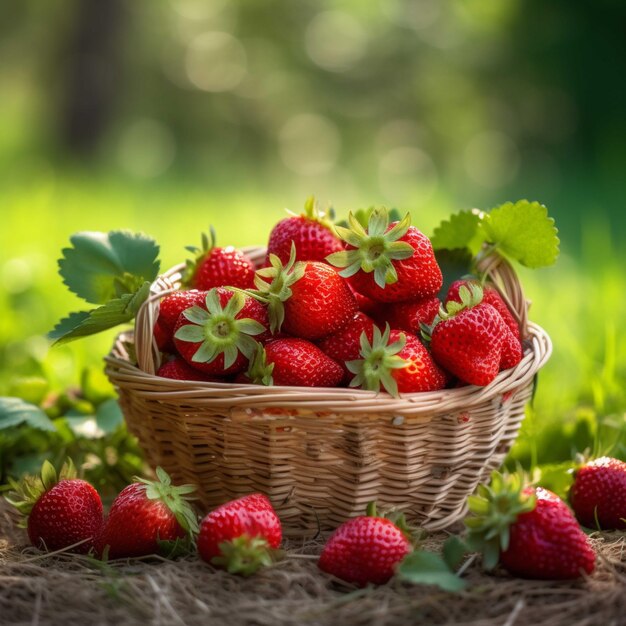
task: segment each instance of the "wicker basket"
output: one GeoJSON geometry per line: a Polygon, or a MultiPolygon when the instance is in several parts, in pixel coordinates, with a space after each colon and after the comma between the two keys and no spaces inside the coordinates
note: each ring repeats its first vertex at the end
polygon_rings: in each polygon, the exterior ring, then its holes
{"type": "MultiPolygon", "coordinates": [[[[467,496],[504,458],[517,435],[526,404],[532,393],[535,375],[551,354],[551,341],[540,327],[527,321],[527,304],[514,271],[500,256],[484,258],[482,268],[499,289],[519,321],[525,348],[524,357],[517,367],[500,373],[490,385],[411,394],[395,399],[386,394],[341,388],[302,388],[177,381],[154,376],[160,357],[152,335],[161,297],[179,286],[181,266],[173,268],[154,283],[151,296],[137,315],[135,331],[120,334],[107,358],[107,374],[117,389],[128,427],[137,436],[152,466],[162,465],[178,481],[198,484],[201,506],[207,509],[244,494],[260,490],[270,497],[282,520],[286,535],[304,535],[335,527],[345,519],[363,512],[368,502],[375,499],[381,508],[392,507],[405,511],[409,520],[431,530],[447,527],[465,514],[467,496]],[[133,344],[139,366],[133,365],[129,356],[133,344]]],[[[264,248],[245,249],[257,265],[264,257],[264,248]]]]}

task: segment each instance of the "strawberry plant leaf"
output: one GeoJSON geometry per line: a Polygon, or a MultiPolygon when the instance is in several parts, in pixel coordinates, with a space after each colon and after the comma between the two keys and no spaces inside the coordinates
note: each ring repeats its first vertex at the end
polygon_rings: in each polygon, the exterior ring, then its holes
{"type": "Polygon", "coordinates": [[[24,401],[20,398],[10,397],[0,397],[0,430],[19,425],[26,424],[39,430],[50,431],[56,431],[55,426],[42,409],[35,405],[24,401]]]}
{"type": "Polygon", "coordinates": [[[146,281],[136,292],[124,294],[120,297],[111,300],[104,305],[88,312],[71,313],[67,318],[62,319],[48,335],[50,339],[54,340],[54,344],[63,344],[76,339],[103,331],[123,323],[131,321],[135,316],[141,305],[148,296],[150,288],[150,282],[146,281]]]}
{"type": "Polygon", "coordinates": [[[96,409],[96,422],[98,427],[106,434],[114,432],[123,422],[123,415],[118,402],[115,398],[111,398],[101,403],[96,409]]]}
{"type": "Polygon", "coordinates": [[[158,259],[159,247],[153,239],[143,234],[124,231],[112,231],[108,233],[94,232],[82,232],[74,234],[70,239],[73,246],[62,250],[63,256],[59,261],[59,272],[66,286],[74,293],[88,302],[95,304],[103,304],[126,293],[133,293],[146,281],[152,282],[157,276],[160,265],[158,259]]]}
{"type": "Polygon", "coordinates": [[[466,584],[462,579],[453,572],[440,555],[430,552],[422,550],[418,550],[411,553],[405,557],[399,565],[397,571],[398,576],[402,581],[418,584],[433,585],[447,591],[459,591],[465,588],[466,584]]]}
{"type": "Polygon", "coordinates": [[[442,555],[445,562],[452,571],[459,567],[465,556],[468,553],[469,549],[465,542],[458,535],[451,535],[444,543],[442,555]]]}
{"type": "Polygon", "coordinates": [[[473,259],[471,252],[466,248],[459,248],[455,249],[439,249],[435,250],[435,256],[438,264],[442,272],[443,278],[442,288],[439,293],[440,299],[444,299],[450,286],[453,282],[466,276],[472,272],[473,259]]]}
{"type": "Polygon", "coordinates": [[[479,227],[481,220],[481,214],[477,211],[462,211],[458,213],[453,214],[447,219],[442,221],[435,229],[431,238],[432,245],[435,250],[446,249],[459,249],[468,248],[475,254],[480,248],[482,242],[480,236],[479,227]]]}
{"type": "Polygon", "coordinates": [[[487,240],[508,256],[525,266],[532,268],[542,267],[552,265],[559,256],[559,240],[553,217],[549,217],[545,206],[537,202],[531,202],[527,200],[521,200],[515,203],[508,202],[493,209],[485,215],[481,223],[481,228],[487,240]]]}

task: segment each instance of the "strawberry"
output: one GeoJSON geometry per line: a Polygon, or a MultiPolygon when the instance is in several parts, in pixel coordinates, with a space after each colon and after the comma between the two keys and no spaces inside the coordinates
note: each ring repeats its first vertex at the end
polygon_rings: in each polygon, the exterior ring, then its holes
{"type": "Polygon", "coordinates": [[[489,384],[501,370],[515,366],[522,358],[521,344],[513,335],[498,312],[490,305],[482,302],[482,288],[478,285],[472,282],[469,287],[462,286],[459,291],[463,303],[451,301],[439,313],[430,332],[430,347],[435,361],[463,381],[475,385],[483,386],[489,384]]]}
{"type": "Polygon", "coordinates": [[[304,213],[298,216],[293,215],[282,220],[275,225],[270,234],[267,250],[266,264],[268,263],[270,254],[275,254],[285,265],[290,257],[292,241],[296,249],[296,261],[324,261],[325,257],[334,252],[344,249],[343,243],[334,235],[332,222],[325,214],[320,212],[313,197],[307,199],[304,213]]]}
{"type": "Polygon", "coordinates": [[[205,301],[207,291],[193,290],[188,290],[176,291],[164,297],[160,303],[159,314],[154,329],[154,335],[160,351],[173,352],[175,348],[172,340],[174,332],[174,328],[182,311],[195,305],[200,305],[205,301]]]}
{"type": "Polygon", "coordinates": [[[368,514],[351,519],[340,525],[328,539],[322,551],[318,564],[321,570],[345,581],[363,587],[368,584],[384,584],[393,576],[397,566],[404,557],[411,552],[412,546],[402,529],[389,519],[376,516],[374,508],[368,506],[368,514]]]}
{"type": "Polygon", "coordinates": [[[393,328],[406,331],[419,336],[422,328],[422,324],[431,325],[436,317],[441,303],[437,297],[427,298],[427,299],[393,303],[389,304],[383,303],[378,304],[372,312],[372,316],[380,326],[387,323],[393,328]]]}
{"type": "MultiPolygon", "coordinates": [[[[517,339],[520,340],[520,332],[519,325],[501,296],[495,288],[489,285],[482,285],[483,293],[483,302],[491,305],[499,312],[505,323],[517,339]]],[[[452,283],[448,290],[444,304],[450,301],[461,303],[461,298],[459,294],[459,290],[461,286],[465,286],[469,288],[470,283],[477,283],[480,281],[474,280],[457,280],[452,283]]]]}
{"type": "Polygon", "coordinates": [[[328,264],[317,262],[295,262],[295,246],[294,245],[288,262],[285,266],[276,255],[270,255],[271,267],[258,270],[255,277],[256,290],[253,295],[268,304],[272,332],[283,330],[291,335],[311,340],[319,339],[336,331],[350,322],[357,310],[356,301],[344,279],[328,264]]]}
{"type": "Polygon", "coordinates": [[[256,348],[257,342],[269,338],[268,314],[265,306],[244,293],[223,288],[216,288],[209,291],[202,305],[196,305],[182,312],[174,329],[174,342],[179,353],[188,364],[197,369],[208,374],[221,376],[239,372],[245,369],[256,348]]]}
{"type": "Polygon", "coordinates": [[[183,277],[184,284],[199,290],[208,290],[216,287],[229,286],[245,289],[253,286],[254,273],[255,269],[251,260],[242,252],[231,246],[224,248],[215,246],[216,238],[214,229],[210,226],[210,236],[202,233],[202,244],[201,249],[190,245],[186,249],[196,255],[196,259],[187,261],[183,277]]]}
{"type": "Polygon", "coordinates": [[[337,332],[322,339],[318,344],[319,348],[328,356],[342,365],[344,372],[344,381],[347,385],[352,377],[344,362],[360,358],[361,346],[361,335],[364,331],[367,338],[371,343],[373,335],[374,323],[365,313],[359,311],[348,324],[337,332]]]}
{"type": "Polygon", "coordinates": [[[581,524],[589,528],[612,529],[626,529],[626,463],[618,459],[607,457],[601,457],[582,466],[575,471],[574,480],[569,496],[572,507],[577,518],[581,524]]]}
{"type": "Polygon", "coordinates": [[[373,210],[366,230],[351,212],[349,218],[350,229],[337,226],[336,230],[347,245],[345,251],[335,252],[327,257],[327,261],[333,265],[342,268],[340,275],[349,279],[354,290],[379,302],[394,302],[430,298],[436,295],[442,286],[443,278],[429,239],[416,228],[410,225],[410,217],[408,213],[402,221],[389,223],[388,211],[382,207],[373,210]]]}
{"type": "Polygon", "coordinates": [[[418,338],[411,334],[396,330],[391,330],[388,324],[382,334],[378,327],[374,327],[372,342],[368,339],[366,334],[362,332],[360,354],[362,358],[346,362],[347,369],[356,375],[350,383],[350,387],[360,387],[374,391],[380,391],[381,384],[392,396],[398,396],[398,392],[410,392],[431,391],[442,389],[446,384],[446,375],[432,359],[427,350],[418,338]]]}
{"type": "Polygon", "coordinates": [[[187,538],[197,530],[197,519],[187,500],[195,489],[193,485],[173,486],[169,476],[161,467],[156,468],[157,481],[138,479],[123,489],[114,500],[101,533],[97,539],[96,546],[98,553],[113,559],[145,556],[159,553],[165,546],[159,542],[173,542],[187,538]]]}
{"type": "Polygon", "coordinates": [[[353,286],[349,282],[347,283],[355,298],[359,310],[367,314],[371,314],[375,311],[378,304],[376,301],[362,294],[355,290],[353,286]]]}
{"type": "Polygon", "coordinates": [[[483,552],[483,561],[487,570],[493,568],[499,561],[505,569],[514,575],[533,579],[575,579],[584,573],[591,574],[595,566],[595,553],[587,536],[583,533],[566,504],[552,492],[542,488],[524,488],[520,475],[504,475],[494,472],[490,488],[480,485],[477,495],[469,497],[469,509],[474,514],[465,521],[468,528],[468,545],[483,552]]]}
{"type": "Polygon", "coordinates": [[[92,548],[94,540],[100,531],[103,521],[102,503],[99,495],[92,485],[85,481],[75,478],[76,470],[72,462],[68,460],[58,475],[50,462],[46,460],[42,467],[40,478],[27,478],[20,484],[10,482],[15,491],[6,498],[24,517],[20,524],[26,527],[32,545],[52,551],[64,549],[78,542],[83,542],[68,551],[85,554],[92,548]]]}
{"type": "Polygon", "coordinates": [[[279,548],[282,538],[282,529],[280,521],[268,498],[264,494],[255,493],[223,504],[211,512],[202,520],[197,540],[198,551],[202,559],[215,565],[226,568],[230,573],[252,574],[262,566],[271,564],[271,551],[279,548]]]}
{"type": "Polygon", "coordinates": [[[249,371],[250,380],[258,384],[295,386],[318,387],[331,387],[338,386],[343,377],[343,371],[341,365],[327,355],[314,344],[306,340],[294,338],[286,338],[269,342],[264,349],[264,356],[259,358],[265,359],[265,364],[249,371]]]}
{"type": "Polygon", "coordinates": [[[211,382],[223,382],[223,380],[216,377],[210,377],[191,366],[181,357],[176,356],[170,360],[163,363],[155,375],[175,380],[211,382]]]}

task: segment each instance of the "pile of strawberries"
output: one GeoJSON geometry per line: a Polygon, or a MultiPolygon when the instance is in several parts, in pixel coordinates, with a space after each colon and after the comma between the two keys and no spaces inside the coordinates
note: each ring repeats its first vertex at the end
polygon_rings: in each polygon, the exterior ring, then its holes
{"type": "Polygon", "coordinates": [[[332,224],[310,199],[303,215],[287,217],[275,225],[270,234],[265,265],[258,270],[244,253],[232,247],[216,247],[214,232],[203,238],[202,248],[190,248],[197,257],[188,263],[183,279],[184,289],[163,297],[154,333],[158,347],[166,356],[157,375],[180,380],[324,387],[348,386],[391,393],[431,391],[465,384],[488,385],[501,370],[516,366],[523,354],[518,324],[496,289],[475,279],[454,281],[440,301],[443,277],[429,239],[410,223],[410,215],[390,223],[386,208],[373,209],[364,225],[351,213],[346,227],[332,224]]]}
{"type": "MultiPolygon", "coordinates": [[[[248,575],[279,559],[283,532],[279,518],[266,495],[255,493],[223,504],[207,514],[200,523],[189,502],[195,487],[191,485],[174,486],[164,470],[157,468],[157,481],[138,479],[118,493],[106,517],[97,491],[86,481],[76,478],[72,463],[65,466],[58,477],[51,463],[45,462],[40,478],[31,478],[13,486],[16,491],[7,498],[22,514],[32,545],[49,550],[64,550],[114,559],[163,554],[173,556],[196,549],[202,559],[229,572],[248,575]]],[[[468,552],[482,552],[485,570],[499,564],[515,576],[544,579],[571,579],[594,572],[596,555],[591,543],[578,524],[597,529],[626,529],[626,463],[604,456],[577,468],[569,495],[576,519],[565,502],[544,488],[526,486],[519,474],[507,475],[494,472],[490,486],[482,485],[469,500],[470,515],[466,520],[467,533],[463,538],[455,537],[456,549],[444,551],[443,558],[429,552],[430,560],[437,559],[437,581],[445,570],[456,588],[464,585],[453,570],[468,552]],[[461,554],[450,562],[449,555],[460,548],[461,554]]],[[[408,581],[431,582],[411,557],[422,552],[414,547],[413,537],[402,515],[379,516],[371,502],[367,514],[345,521],[327,540],[317,563],[320,569],[342,580],[358,585],[383,584],[396,574],[408,581]]]]}

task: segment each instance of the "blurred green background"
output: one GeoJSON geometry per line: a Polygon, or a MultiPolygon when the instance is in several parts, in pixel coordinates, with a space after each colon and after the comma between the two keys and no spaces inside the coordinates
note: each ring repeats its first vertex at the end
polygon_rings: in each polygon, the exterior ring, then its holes
{"type": "Polygon", "coordinates": [[[626,228],[623,198],[626,157],[626,6],[617,0],[587,3],[492,0],[265,1],[199,0],[69,0],[61,5],[25,0],[0,7],[0,395],[42,396],[82,384],[84,400],[86,367],[97,391],[85,406],[74,400],[61,403],[75,420],[56,419],[57,432],[47,434],[24,425],[0,431],[0,478],[29,469],[46,454],[80,453],[94,467],[104,463],[112,473],[126,460],[123,472],[142,467],[135,445],[112,421],[105,430],[86,427],[100,402],[112,394],[97,374],[114,332],[51,350],[44,335],[60,316],[81,306],[56,275],[56,260],[73,231],[124,228],[146,231],[162,245],[163,269],[184,259],[183,245],[198,243],[200,232],[214,223],[220,244],[262,244],[285,206],[297,211],[310,193],[333,204],[340,216],[354,208],[381,203],[412,211],[413,223],[428,233],[449,212],[474,206],[483,208],[524,197],[545,203],[558,222],[563,252],[556,268],[522,273],[534,320],[547,328],[555,344],[555,355],[540,376],[536,399],[513,457],[527,464],[559,463],[598,441],[599,427],[605,447],[615,441],[626,412],[626,355],[623,238],[626,228]]]}

